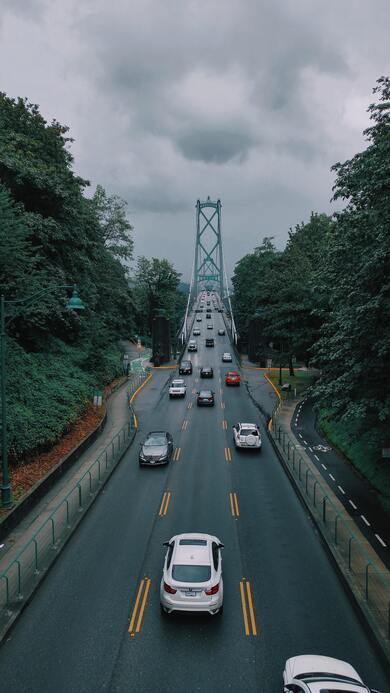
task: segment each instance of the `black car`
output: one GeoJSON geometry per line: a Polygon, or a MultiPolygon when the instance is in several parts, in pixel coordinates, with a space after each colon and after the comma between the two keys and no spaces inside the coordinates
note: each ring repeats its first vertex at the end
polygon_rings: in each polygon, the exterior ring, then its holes
{"type": "Polygon", "coordinates": [[[214,338],[206,338],[205,342],[205,346],[208,347],[214,347],[214,338]]]}
{"type": "Polygon", "coordinates": [[[206,312],[209,313],[213,312],[212,311],[212,309],[211,308],[207,308],[206,312]]]}
{"type": "Polygon", "coordinates": [[[141,443],[141,447],[139,455],[139,462],[140,466],[147,465],[151,465],[155,466],[160,465],[167,464],[170,460],[173,450],[173,439],[170,433],[163,431],[154,431],[148,433],[144,443],[141,443]]]}
{"type": "Polygon", "coordinates": [[[192,374],[193,369],[192,364],[192,362],[188,360],[183,360],[180,365],[179,368],[179,374],[182,375],[188,375],[192,374]]]}
{"type": "Polygon", "coordinates": [[[200,377],[203,378],[213,378],[213,368],[209,366],[205,366],[200,369],[200,377]]]}
{"type": "Polygon", "coordinates": [[[211,315],[210,314],[206,314],[206,319],[211,319],[211,315]]]}
{"type": "Polygon", "coordinates": [[[219,329],[218,331],[218,335],[223,336],[225,335],[225,330],[223,329],[219,329]]]}
{"type": "Polygon", "coordinates": [[[210,390],[202,390],[197,393],[197,406],[214,406],[214,392],[210,390]]]}

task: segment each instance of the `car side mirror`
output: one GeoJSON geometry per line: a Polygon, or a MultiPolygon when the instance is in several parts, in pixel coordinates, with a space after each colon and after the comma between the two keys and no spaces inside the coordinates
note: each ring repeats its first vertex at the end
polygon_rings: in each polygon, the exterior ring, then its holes
{"type": "Polygon", "coordinates": [[[169,541],[165,541],[164,543],[163,541],[163,546],[167,546],[167,548],[170,544],[170,543],[169,541]]]}
{"type": "Polygon", "coordinates": [[[219,549],[221,549],[225,548],[224,544],[220,543],[218,546],[219,549]]]}

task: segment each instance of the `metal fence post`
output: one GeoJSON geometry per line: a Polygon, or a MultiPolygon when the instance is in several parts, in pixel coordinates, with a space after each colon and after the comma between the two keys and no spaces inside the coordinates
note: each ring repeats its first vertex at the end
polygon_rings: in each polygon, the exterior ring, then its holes
{"type": "Polygon", "coordinates": [[[295,471],[295,447],[293,447],[293,461],[292,459],[293,465],[293,471],[295,471]]]}
{"type": "Polygon", "coordinates": [[[334,537],[335,545],[337,545],[337,530],[339,515],[336,515],[335,520],[335,528],[334,537]]]}
{"type": "Polygon", "coordinates": [[[288,440],[287,447],[287,455],[289,461],[290,458],[290,440],[288,440]]]}
{"type": "Polygon", "coordinates": [[[305,489],[306,495],[308,492],[308,479],[309,469],[306,469],[305,480],[305,489]]]}
{"type": "Polygon", "coordinates": [[[326,495],[323,499],[323,507],[322,518],[324,523],[326,523],[326,502],[327,498],[326,495]]]}
{"type": "Polygon", "coordinates": [[[78,488],[79,502],[79,511],[83,510],[82,509],[82,494],[81,485],[79,484],[77,484],[78,488]]]}
{"type": "Polygon", "coordinates": [[[368,600],[368,585],[369,571],[369,567],[371,564],[369,561],[366,565],[365,574],[365,595],[367,602],[368,600]]]}
{"type": "Polygon", "coordinates": [[[35,563],[35,573],[37,573],[39,572],[38,559],[38,551],[37,542],[36,538],[33,538],[34,545],[35,563]]]}
{"type": "Polygon", "coordinates": [[[301,479],[301,467],[302,459],[300,456],[299,460],[298,471],[298,477],[300,481],[301,479]]]}
{"type": "Polygon", "coordinates": [[[71,527],[70,526],[69,517],[69,503],[68,499],[65,500],[66,504],[66,514],[67,528],[71,527]]]}
{"type": "Polygon", "coordinates": [[[55,528],[54,521],[53,517],[51,517],[52,531],[52,544],[54,547],[55,543],[55,528]]]}
{"type": "Polygon", "coordinates": [[[318,484],[318,482],[316,479],[314,483],[313,494],[313,504],[315,508],[316,506],[316,488],[318,484]]]}
{"type": "Polygon", "coordinates": [[[349,538],[348,547],[348,566],[349,570],[351,570],[352,558],[352,547],[353,537],[351,537],[349,538]]]}
{"type": "Polygon", "coordinates": [[[22,597],[21,584],[21,569],[20,562],[21,561],[17,560],[18,572],[18,599],[21,599],[22,597]]]}

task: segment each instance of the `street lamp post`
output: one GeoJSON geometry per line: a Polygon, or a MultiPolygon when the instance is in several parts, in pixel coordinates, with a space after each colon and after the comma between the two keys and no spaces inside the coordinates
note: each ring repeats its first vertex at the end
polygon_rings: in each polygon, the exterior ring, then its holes
{"type": "MultiPolygon", "coordinates": [[[[85,307],[78,295],[77,289],[76,285],[54,285],[46,288],[29,297],[23,299],[11,300],[5,300],[4,294],[0,297],[0,335],[1,357],[1,425],[2,441],[1,445],[2,461],[1,507],[7,508],[13,505],[9,474],[8,461],[7,430],[6,378],[6,305],[27,304],[32,303],[51,288],[73,288],[72,296],[68,301],[67,308],[74,311],[84,310],[85,307]]],[[[8,323],[16,316],[14,315],[9,317],[8,323]]]]}

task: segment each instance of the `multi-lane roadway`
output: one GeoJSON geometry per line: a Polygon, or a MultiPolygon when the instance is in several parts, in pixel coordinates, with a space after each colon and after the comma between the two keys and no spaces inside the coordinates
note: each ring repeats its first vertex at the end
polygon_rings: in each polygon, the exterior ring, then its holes
{"type": "Polygon", "coordinates": [[[222,351],[231,351],[228,337],[217,336],[217,329],[224,326],[221,314],[214,311],[213,316],[215,348],[205,348],[206,320],[203,314],[198,352],[190,356],[194,367],[192,376],[186,376],[187,396],[182,400],[168,400],[168,381],[178,372],[158,369],[136,400],[140,429],[134,442],[0,650],[0,686],[6,693],[94,693],[98,691],[151,693],[206,692],[276,693],[282,690],[282,671],[286,658],[296,654],[319,653],[345,659],[354,665],[367,683],[385,693],[390,689],[383,664],[370,638],[367,626],[360,620],[306,512],[297,497],[264,431],[261,454],[237,453],[232,443],[232,425],[238,421],[259,422],[259,414],[244,387],[226,388],[223,375],[231,366],[221,363],[222,351]],[[183,615],[164,616],[160,611],[159,588],[165,551],[162,543],[177,533],[194,531],[217,535],[223,542],[224,612],[221,616],[183,615]],[[159,429],[171,431],[176,446],[173,458],[167,467],[140,468],[138,462],[139,443],[147,431],[159,429]],[[212,384],[216,400],[214,408],[197,408],[196,392],[200,387],[199,366],[210,365],[215,369],[212,384]]]}

